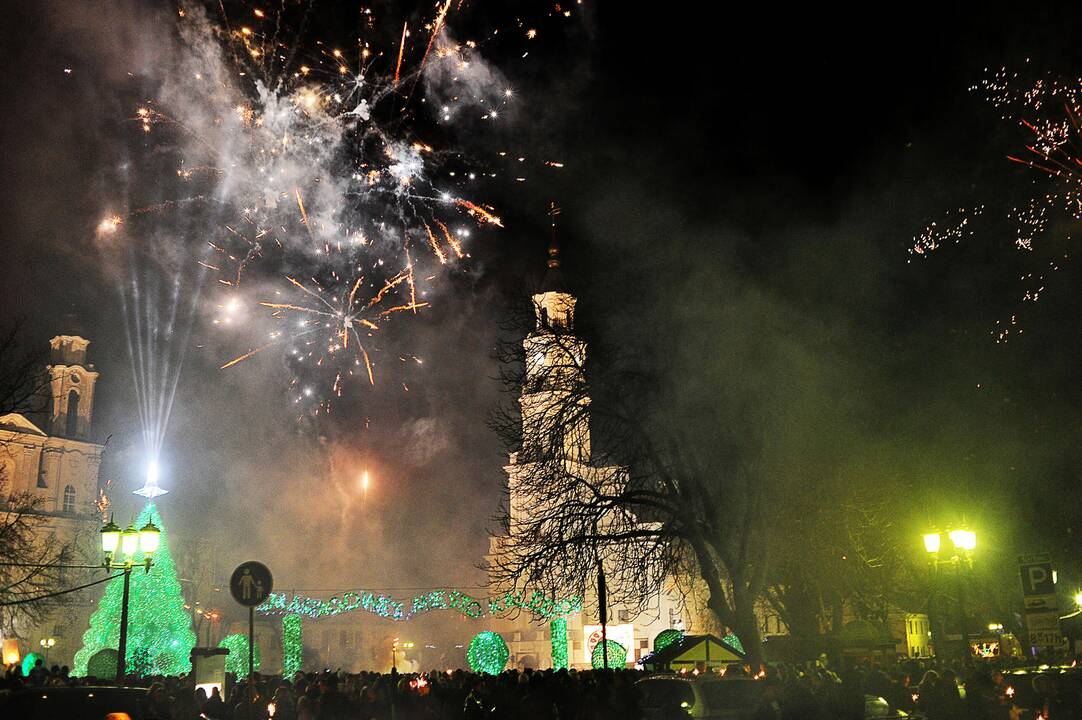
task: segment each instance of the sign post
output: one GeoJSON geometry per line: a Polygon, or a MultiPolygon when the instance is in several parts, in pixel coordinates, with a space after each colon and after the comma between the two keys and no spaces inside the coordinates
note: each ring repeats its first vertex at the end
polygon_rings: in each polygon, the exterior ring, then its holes
{"type": "Polygon", "coordinates": [[[248,561],[238,566],[234,571],[230,580],[230,590],[233,597],[239,604],[248,607],[249,615],[248,672],[249,702],[253,700],[254,686],[253,680],[254,666],[254,608],[264,602],[271,593],[273,580],[271,573],[267,567],[258,561],[248,561]]]}
{"type": "Polygon", "coordinates": [[[1019,571],[1022,584],[1026,622],[1030,647],[1056,648],[1062,644],[1062,638],[1060,634],[1058,613],[1053,570],[1050,555],[1046,553],[1019,556],[1019,571]]]}

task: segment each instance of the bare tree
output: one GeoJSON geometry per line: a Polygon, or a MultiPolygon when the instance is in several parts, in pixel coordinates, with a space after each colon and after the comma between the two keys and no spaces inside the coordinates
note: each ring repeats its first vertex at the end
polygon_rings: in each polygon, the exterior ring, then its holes
{"type": "MultiPolygon", "coordinates": [[[[14,465],[13,444],[0,442],[0,630],[17,635],[23,622],[35,623],[71,600],[70,595],[54,598],[36,599],[62,586],[65,572],[57,565],[71,563],[74,544],[62,542],[41,530],[48,520],[41,512],[43,499],[29,490],[15,490],[12,474],[14,465]]],[[[0,335],[0,415],[16,412],[32,412],[42,409],[48,383],[41,370],[45,354],[22,349],[20,325],[16,324],[0,335]]]]}
{"type": "MultiPolygon", "coordinates": [[[[28,491],[11,492],[11,482],[7,475],[8,464],[0,462],[0,589],[0,627],[5,633],[19,635],[23,623],[36,624],[58,608],[70,603],[71,595],[38,599],[64,585],[65,573],[59,566],[72,562],[73,546],[40,531],[47,519],[39,513],[41,498],[28,491]]],[[[0,454],[10,449],[6,446],[0,446],[0,454]]]]}
{"type": "Polygon", "coordinates": [[[45,406],[48,378],[42,371],[46,357],[44,351],[28,350],[23,347],[21,323],[15,322],[0,333],[0,416],[14,412],[29,413],[40,411],[45,406]]]}
{"type": "Polygon", "coordinates": [[[857,618],[885,624],[893,608],[924,606],[914,555],[904,547],[912,539],[898,520],[899,509],[905,506],[900,488],[887,484],[836,477],[806,484],[802,493],[791,488],[785,502],[777,504],[771,523],[788,531],[771,535],[772,557],[765,597],[787,625],[798,653],[808,658],[833,648],[832,636],[841,631],[845,619],[857,618]]]}
{"type": "MultiPolygon", "coordinates": [[[[551,295],[532,309],[533,327],[520,347],[509,343],[501,347],[506,387],[523,395],[496,413],[491,424],[512,451],[508,502],[501,520],[508,534],[490,558],[490,577],[499,587],[539,588],[551,594],[583,593],[597,581],[599,565],[605,572],[610,603],[645,610],[656,600],[659,588],[668,581],[694,579],[705,591],[705,603],[720,623],[738,635],[753,665],[762,662],[762,649],[755,609],[766,580],[765,504],[774,483],[758,471],[756,444],[717,414],[716,403],[701,394],[666,390],[658,378],[636,366],[626,354],[596,356],[587,375],[585,344],[573,332],[573,308],[551,307],[551,295]]],[[[523,326],[524,311],[513,313],[512,325],[523,326]]]]}

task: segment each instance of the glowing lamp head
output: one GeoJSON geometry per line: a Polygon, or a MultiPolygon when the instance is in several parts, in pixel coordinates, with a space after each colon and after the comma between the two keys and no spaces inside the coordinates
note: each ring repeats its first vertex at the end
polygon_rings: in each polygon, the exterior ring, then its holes
{"type": "Polygon", "coordinates": [[[139,533],[132,523],[121,534],[121,551],[125,558],[132,558],[139,549],[139,533]]]}
{"type": "Polygon", "coordinates": [[[154,554],[159,547],[160,539],[160,529],[151,522],[149,522],[139,530],[139,541],[142,551],[148,556],[154,554]]]}
{"type": "Polygon", "coordinates": [[[928,553],[934,554],[939,552],[941,545],[941,537],[939,533],[928,533],[923,536],[924,544],[925,548],[928,553]]]}
{"type": "Polygon", "coordinates": [[[1074,601],[1077,606],[1082,607],[1082,590],[1074,595],[1074,601]]]}
{"type": "Polygon", "coordinates": [[[121,530],[111,519],[100,531],[102,550],[107,555],[114,555],[117,551],[120,542],[121,530]]]}
{"type": "Polygon", "coordinates": [[[964,530],[953,530],[948,534],[955,547],[960,550],[970,551],[975,549],[976,543],[975,532],[964,530]]]}

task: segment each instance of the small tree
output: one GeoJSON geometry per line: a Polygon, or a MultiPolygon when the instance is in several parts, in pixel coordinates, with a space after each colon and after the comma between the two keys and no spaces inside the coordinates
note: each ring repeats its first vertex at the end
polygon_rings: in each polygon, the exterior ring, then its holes
{"type": "MultiPolygon", "coordinates": [[[[228,649],[229,653],[226,659],[226,671],[234,673],[240,678],[245,678],[248,674],[248,661],[249,641],[247,636],[242,634],[232,634],[223,638],[219,643],[219,647],[228,649]]],[[[253,649],[253,666],[255,670],[259,670],[261,663],[261,658],[258,644],[254,644],[253,649]]]]}

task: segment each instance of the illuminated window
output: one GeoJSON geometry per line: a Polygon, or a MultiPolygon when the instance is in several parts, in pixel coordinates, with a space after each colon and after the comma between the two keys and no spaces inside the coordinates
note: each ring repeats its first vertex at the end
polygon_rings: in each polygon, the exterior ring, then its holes
{"type": "Polygon", "coordinates": [[[68,513],[73,513],[75,509],[75,490],[73,486],[69,484],[70,485],[65,486],[63,494],[63,512],[68,513]]]}

